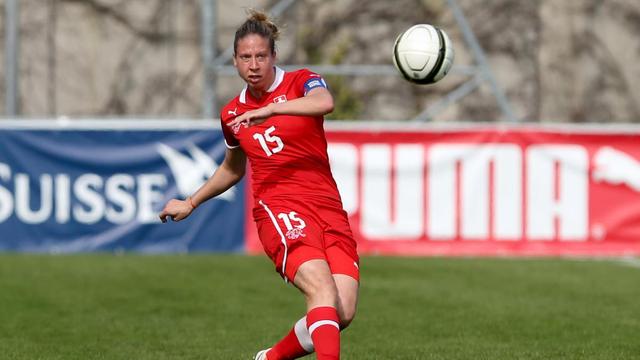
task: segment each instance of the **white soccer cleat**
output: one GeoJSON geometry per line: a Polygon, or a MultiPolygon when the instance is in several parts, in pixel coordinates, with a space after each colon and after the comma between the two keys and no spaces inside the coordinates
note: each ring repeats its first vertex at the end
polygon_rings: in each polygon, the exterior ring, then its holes
{"type": "Polygon", "coordinates": [[[254,360],[267,360],[267,353],[270,349],[269,347],[268,349],[262,350],[257,353],[254,358],[254,360]]]}

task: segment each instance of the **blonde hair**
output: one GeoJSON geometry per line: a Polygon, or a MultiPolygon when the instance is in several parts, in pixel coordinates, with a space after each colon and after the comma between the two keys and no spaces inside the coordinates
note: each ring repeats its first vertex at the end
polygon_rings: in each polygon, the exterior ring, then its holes
{"type": "Polygon", "coordinates": [[[236,30],[234,41],[234,55],[236,52],[239,40],[250,34],[256,34],[268,39],[271,52],[273,55],[275,52],[275,41],[280,37],[280,32],[277,25],[268,17],[266,13],[252,9],[248,9],[248,16],[244,23],[236,30]]]}

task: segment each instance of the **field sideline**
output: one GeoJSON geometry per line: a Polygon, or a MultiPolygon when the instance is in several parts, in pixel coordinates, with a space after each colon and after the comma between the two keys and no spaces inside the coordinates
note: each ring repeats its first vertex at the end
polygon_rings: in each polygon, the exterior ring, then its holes
{"type": "MultiPolygon", "coordinates": [[[[281,281],[266,258],[236,255],[184,255],[152,256],[130,255],[68,255],[60,256],[1,254],[0,259],[0,359],[250,359],[256,351],[277,341],[304,312],[302,298],[281,281]]],[[[477,259],[364,257],[362,261],[361,302],[356,320],[343,336],[343,359],[640,359],[640,269],[613,260],[529,259],[477,259]]]]}

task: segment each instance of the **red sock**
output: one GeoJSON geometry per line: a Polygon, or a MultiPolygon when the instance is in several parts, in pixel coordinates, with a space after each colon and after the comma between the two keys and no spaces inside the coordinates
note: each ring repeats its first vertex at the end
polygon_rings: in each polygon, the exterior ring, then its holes
{"type": "Polygon", "coordinates": [[[313,344],[308,332],[306,325],[306,317],[304,317],[298,321],[289,333],[268,351],[267,356],[268,360],[287,360],[296,359],[304,356],[314,351],[313,344]]]}
{"type": "Polygon", "coordinates": [[[308,312],[307,317],[307,324],[316,352],[318,360],[339,360],[340,356],[340,340],[339,319],[337,311],[334,307],[317,307],[308,312]]]}

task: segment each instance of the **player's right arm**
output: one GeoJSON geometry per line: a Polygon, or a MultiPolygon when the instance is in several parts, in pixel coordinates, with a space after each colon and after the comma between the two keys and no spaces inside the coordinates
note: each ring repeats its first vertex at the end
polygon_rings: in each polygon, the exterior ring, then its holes
{"type": "Polygon", "coordinates": [[[206,182],[191,196],[185,200],[171,199],[165,206],[159,216],[162,222],[166,222],[168,216],[175,221],[179,221],[189,216],[199,205],[208,200],[223,193],[241,180],[245,173],[246,167],[246,156],[243,150],[239,147],[226,150],[225,157],[222,164],[206,182]]]}

